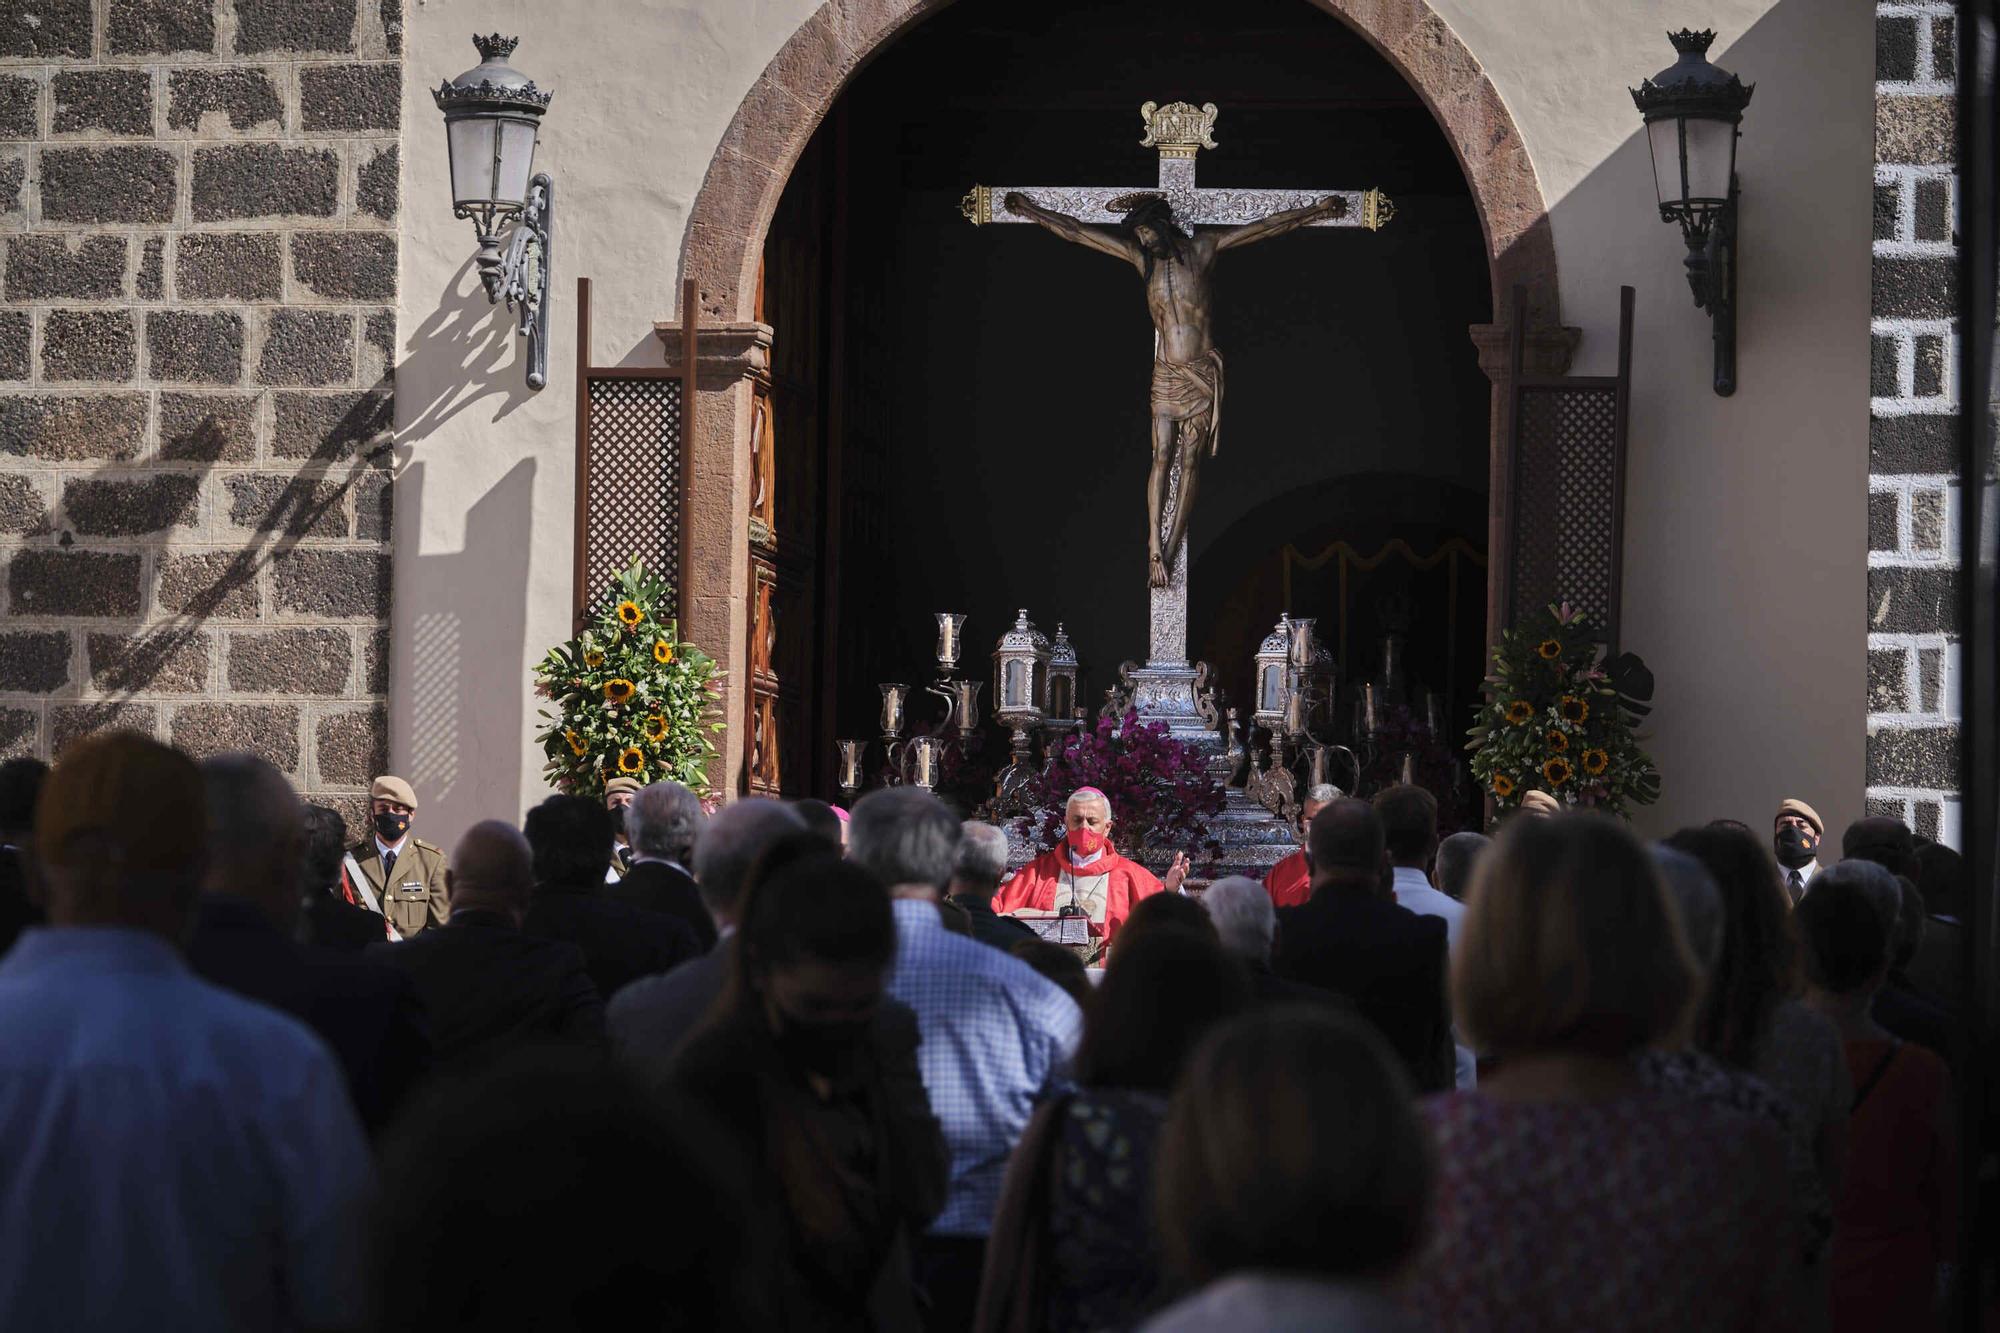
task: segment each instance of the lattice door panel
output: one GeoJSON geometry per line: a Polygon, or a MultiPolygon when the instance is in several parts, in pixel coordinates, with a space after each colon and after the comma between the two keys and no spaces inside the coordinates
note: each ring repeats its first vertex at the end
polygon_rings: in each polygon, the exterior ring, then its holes
{"type": "Polygon", "coordinates": [[[594,612],[609,580],[627,567],[636,554],[677,593],[680,582],[680,502],[683,472],[682,383],[670,378],[592,377],[589,381],[589,465],[584,566],[587,611],[594,612]]]}
{"type": "Polygon", "coordinates": [[[1517,621],[1550,604],[1566,600],[1615,633],[1618,605],[1620,524],[1618,406],[1616,387],[1522,387],[1518,406],[1514,502],[1516,515],[1511,565],[1511,618],[1517,621]]]}

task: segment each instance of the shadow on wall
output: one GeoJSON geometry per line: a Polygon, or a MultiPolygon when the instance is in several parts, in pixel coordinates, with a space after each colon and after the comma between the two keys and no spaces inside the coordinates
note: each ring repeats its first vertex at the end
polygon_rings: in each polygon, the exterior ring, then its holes
{"type": "MultiPolygon", "coordinates": [[[[1802,0],[1781,0],[1713,58],[1759,88],[1744,118],[1737,170],[1744,189],[1738,392],[1728,399],[1713,395],[1711,321],[1691,302],[1678,229],[1658,222],[1649,152],[1636,110],[1628,137],[1551,208],[1568,321],[1590,325],[1572,374],[1612,372],[1618,284],[1637,287],[1623,578],[1622,639],[1653,668],[1660,685],[1646,740],[1665,777],[1661,803],[1638,814],[1641,831],[1662,831],[1723,816],[1758,822],[1792,793],[1812,801],[1834,827],[1862,814],[1866,662],[1866,529],[1873,14],[1857,10],[1846,28],[1828,32],[1824,12],[1802,0]],[[1801,64],[1800,50],[1824,50],[1824,60],[1801,64]]],[[[1664,40],[1646,68],[1617,71],[1630,84],[1671,62],[1664,40]]]]}
{"type": "MultiPolygon", "coordinates": [[[[133,639],[106,669],[93,668],[88,682],[103,695],[86,703],[70,731],[77,737],[118,722],[126,706],[174,665],[216,614],[241,615],[228,608],[246,588],[253,608],[258,600],[254,585],[258,569],[281,564],[303,537],[327,535],[324,523],[335,521],[346,536],[344,501],[348,491],[361,490],[356,521],[363,540],[385,523],[386,490],[375,490],[376,514],[369,515],[367,481],[383,479],[391,458],[388,444],[369,444],[389,428],[387,400],[378,389],[360,395],[344,417],[322,432],[322,444],[271,497],[256,496],[254,530],[214,573],[173,596],[173,611],[133,639]],[[357,441],[363,452],[349,455],[357,441]]],[[[58,506],[45,512],[27,534],[30,542],[10,558],[6,577],[11,587],[68,581],[50,572],[48,561],[73,561],[71,606],[44,612],[16,590],[12,610],[16,616],[85,614],[136,628],[142,622],[146,597],[130,601],[99,582],[108,561],[139,561],[136,553],[98,553],[87,544],[99,538],[171,540],[198,517],[202,483],[230,453],[241,425],[210,415],[162,440],[159,456],[114,462],[65,483],[58,506]],[[197,465],[166,472],[157,466],[162,462],[197,465]]],[[[156,586],[150,597],[157,605],[162,595],[156,586]]]]}
{"type": "Polygon", "coordinates": [[[397,366],[402,382],[440,386],[427,403],[407,403],[401,417],[407,423],[397,436],[399,445],[416,445],[454,417],[488,398],[500,398],[491,420],[501,421],[525,404],[530,396],[524,375],[525,342],[515,337],[516,315],[503,304],[489,303],[479,282],[470,279],[475,264],[469,257],[454,273],[438,297],[433,312],[405,340],[406,359],[397,366]]]}
{"type": "MultiPolygon", "coordinates": [[[[463,548],[447,554],[400,554],[396,616],[397,755],[423,804],[425,825],[438,836],[487,818],[517,819],[519,811],[484,806],[480,793],[519,791],[530,685],[520,669],[525,638],[535,459],[523,459],[473,505],[466,517],[463,548]]],[[[410,464],[399,482],[400,506],[410,516],[423,513],[425,463],[410,464]]]]}

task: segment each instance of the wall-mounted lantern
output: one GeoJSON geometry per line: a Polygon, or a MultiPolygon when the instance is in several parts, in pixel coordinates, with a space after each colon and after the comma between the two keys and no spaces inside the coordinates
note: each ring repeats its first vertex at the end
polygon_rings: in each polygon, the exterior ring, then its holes
{"type": "Polygon", "coordinates": [[[1755,88],[1709,62],[1705,55],[1715,36],[1714,32],[1684,30],[1668,35],[1679,56],[1675,63],[1630,92],[1645,121],[1662,220],[1679,224],[1688,250],[1685,262],[1696,305],[1711,315],[1714,344],[1714,392],[1728,397],[1736,388],[1736,300],[1739,260],[1738,199],[1735,159],[1741,116],[1755,88]]]}
{"type": "Polygon", "coordinates": [[[473,220],[479,245],[476,263],[490,303],[503,301],[519,314],[518,333],[527,340],[527,385],[537,391],[547,384],[547,323],[549,310],[553,184],[549,175],[532,173],[539,123],[553,96],[506,62],[519,40],[495,34],[472,38],[482,63],[441,85],[432,96],[445,117],[455,216],[473,220]],[[501,233],[512,227],[503,255],[501,233]]]}

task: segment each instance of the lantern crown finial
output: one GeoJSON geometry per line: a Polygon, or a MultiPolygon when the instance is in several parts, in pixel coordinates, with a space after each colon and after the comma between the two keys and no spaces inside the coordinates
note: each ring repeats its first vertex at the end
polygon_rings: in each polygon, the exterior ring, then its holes
{"type": "Polygon", "coordinates": [[[519,38],[496,34],[474,35],[473,41],[482,58],[481,64],[440,85],[432,94],[440,110],[461,113],[483,108],[523,110],[535,115],[546,111],[552,99],[553,91],[538,89],[532,79],[506,62],[518,44],[519,38]]]}
{"type": "Polygon", "coordinates": [[[1648,121],[1670,117],[1690,116],[1730,120],[1740,115],[1751,99],[1755,85],[1745,85],[1736,75],[1711,63],[1705,55],[1716,35],[1712,30],[1684,30],[1667,34],[1679,57],[1675,63],[1630,91],[1636,107],[1648,121]]]}
{"type": "Polygon", "coordinates": [[[494,63],[505,61],[517,47],[520,39],[512,36],[505,36],[497,32],[489,35],[474,34],[472,40],[483,62],[494,63]]]}
{"type": "Polygon", "coordinates": [[[1666,34],[1676,51],[1682,54],[1705,55],[1716,35],[1714,31],[1706,29],[1702,30],[1684,29],[1666,34]]]}

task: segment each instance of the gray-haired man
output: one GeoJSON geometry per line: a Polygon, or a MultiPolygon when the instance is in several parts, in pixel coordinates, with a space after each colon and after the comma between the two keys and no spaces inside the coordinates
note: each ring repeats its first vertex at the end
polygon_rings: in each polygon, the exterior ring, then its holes
{"type": "Polygon", "coordinates": [[[694,854],[694,870],[700,897],[718,932],[718,942],[708,952],[664,974],[635,980],[617,992],[607,1009],[606,1024],[615,1053],[648,1085],[657,1086],[665,1079],[680,1045],[721,993],[728,974],[729,938],[734,932],[753,866],[767,847],[785,834],[805,831],[805,825],[791,809],[774,800],[751,798],[735,802],[707,821],[694,854]]]}
{"type": "Polygon", "coordinates": [[[1006,951],[1023,940],[1036,938],[1034,931],[1022,921],[995,913],[992,899],[1007,871],[1010,850],[1006,836],[998,827],[978,821],[965,821],[953,859],[947,901],[963,909],[970,916],[971,933],[974,939],[1006,951]]]}
{"type": "Polygon", "coordinates": [[[640,789],[623,809],[623,822],[633,861],[621,880],[606,887],[605,896],[643,909],[679,918],[691,927],[702,950],[712,949],[718,936],[714,921],[703,905],[688,865],[693,861],[693,849],[707,819],[697,796],[679,783],[662,781],[640,789]]]}

